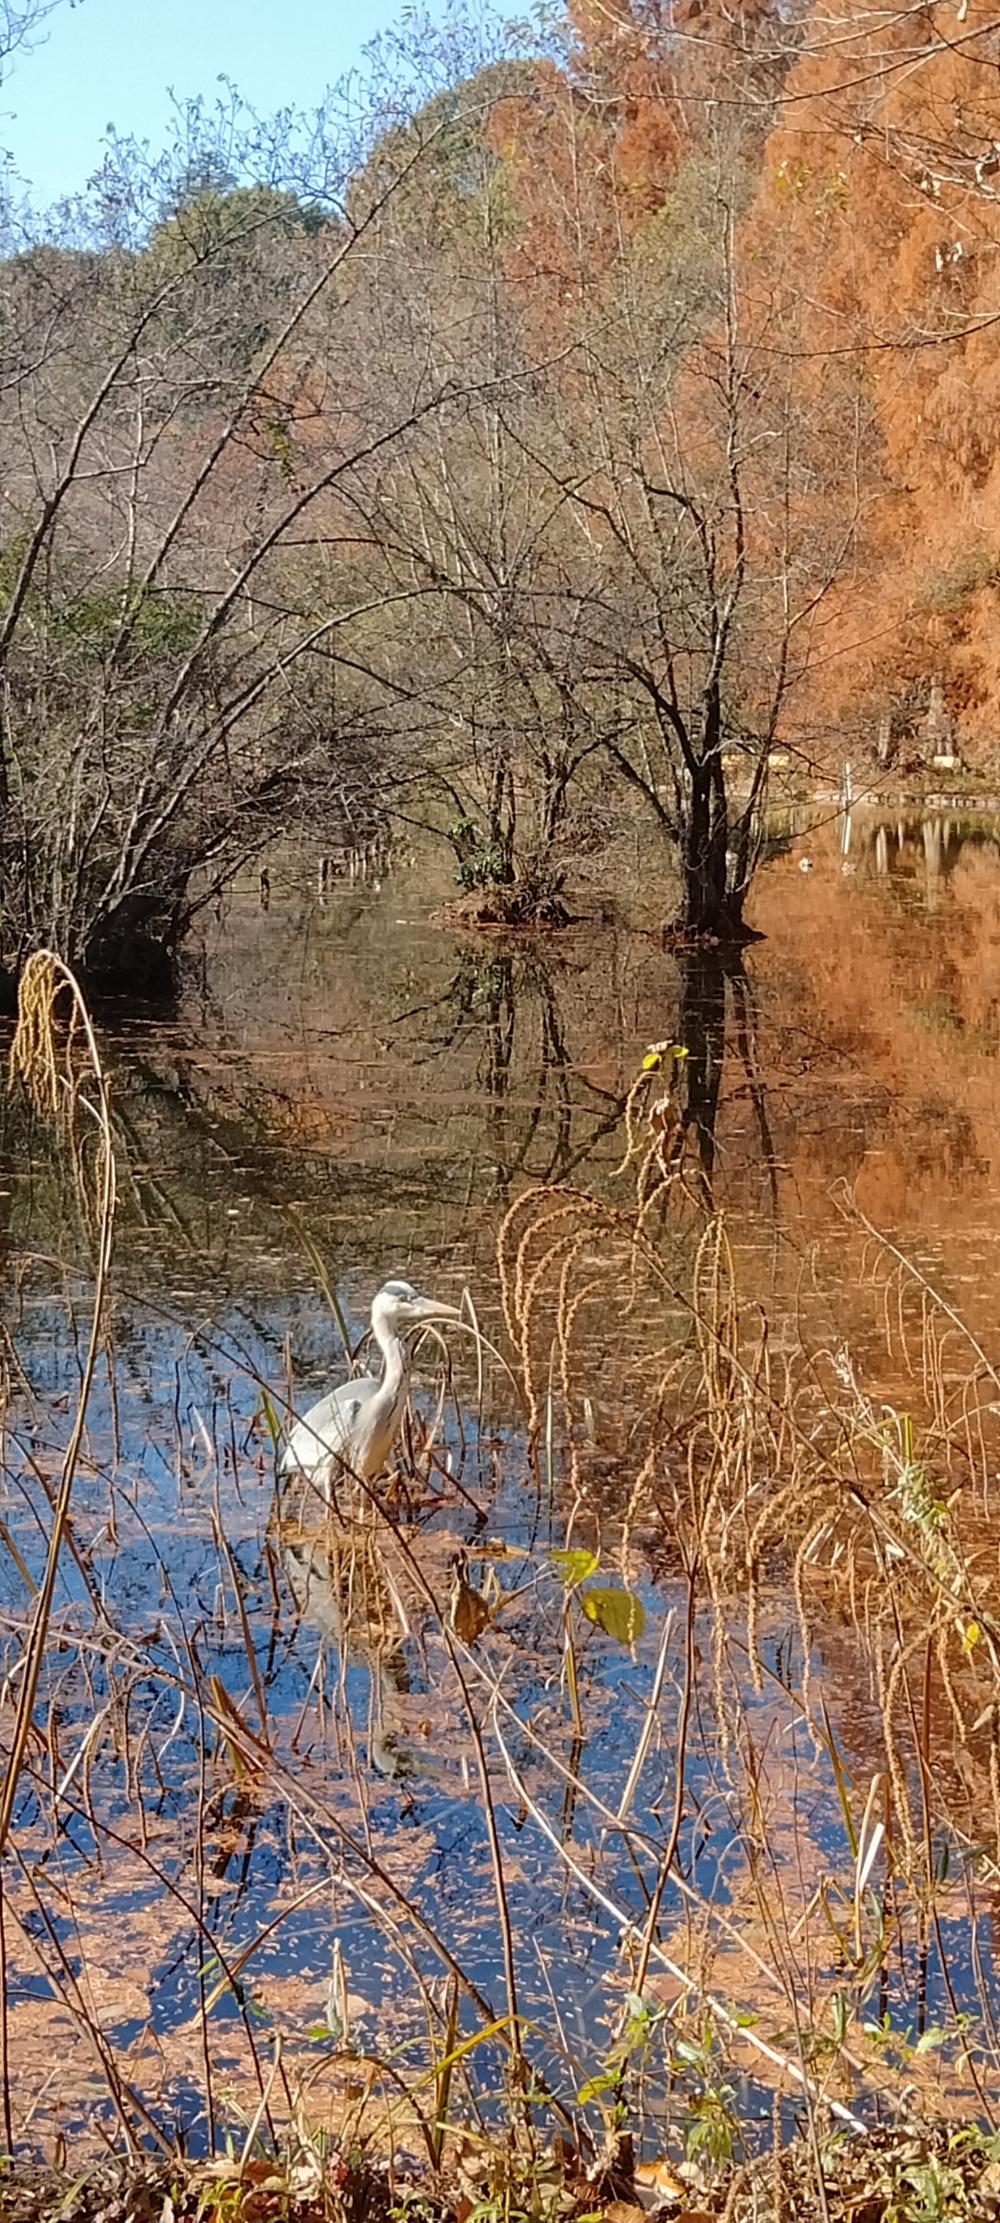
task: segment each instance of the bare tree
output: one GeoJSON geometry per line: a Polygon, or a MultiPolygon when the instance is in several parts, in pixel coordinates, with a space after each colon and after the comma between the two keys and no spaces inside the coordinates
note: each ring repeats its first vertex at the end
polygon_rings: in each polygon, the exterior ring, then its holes
{"type": "Polygon", "coordinates": [[[792,389],[786,353],[773,346],[768,313],[740,269],[738,232],[746,181],[739,118],[714,128],[679,169],[666,221],[630,238],[622,221],[602,279],[580,284],[572,350],[551,387],[550,422],[532,446],[534,465],[577,524],[571,563],[562,559],[551,581],[549,631],[569,667],[577,724],[599,738],[601,756],[625,790],[642,802],[676,857],[680,890],[675,922],[680,935],[738,941],[745,933],[744,907],[759,856],[771,749],[801,687],[832,591],[852,551],[859,510],[857,461],[864,416],[855,365],[815,400],[810,421],[792,389]],[[811,491],[817,453],[826,460],[823,503],[811,491]]]}
{"type": "Polygon", "coordinates": [[[60,4],[60,0],[25,0],[19,5],[16,0],[0,0],[0,85],[5,82],[16,57],[30,49],[45,23],[60,4]]]}
{"type": "Polygon", "coordinates": [[[337,489],[366,464],[375,468],[455,395],[454,376],[414,362],[362,421],[356,409],[344,347],[355,269],[371,249],[382,212],[424,161],[433,126],[372,173],[356,134],[310,149],[321,190],[307,199],[275,186],[273,144],[253,135],[226,155],[244,181],[263,152],[271,172],[255,186],[220,187],[201,173],[189,198],[176,192],[178,170],[191,179],[190,148],[170,172],[144,173],[133,150],[121,149],[97,186],[98,235],[75,214],[63,240],[29,244],[0,267],[0,416],[6,470],[0,494],[0,680],[3,720],[0,772],[0,965],[11,978],[31,942],[47,939],[89,974],[120,985],[168,964],[194,908],[290,815],[372,796],[369,760],[381,707],[373,689],[334,686],[342,645],[372,612],[372,592],[343,565],[332,574],[326,534],[337,489]]]}
{"type": "Polygon", "coordinates": [[[619,240],[596,277],[589,269],[540,353],[536,302],[525,299],[497,213],[503,195],[485,160],[471,194],[481,232],[471,244],[458,228],[428,255],[395,238],[381,241],[376,337],[362,352],[391,383],[414,352],[437,365],[474,364],[476,395],[441,411],[378,474],[349,473],[343,490],[373,572],[398,591],[397,622],[381,639],[371,667],[398,707],[405,783],[439,797],[463,876],[509,887],[505,916],[548,908],[583,827],[641,807],[663,836],[680,872],[679,931],[739,940],[762,833],[770,752],[855,536],[861,407],[851,371],[806,424],[759,306],[740,297],[736,248],[739,147],[728,143],[692,158],[677,188],[669,230],[619,240]],[[839,461],[820,510],[808,496],[812,459],[835,428],[839,461]]]}

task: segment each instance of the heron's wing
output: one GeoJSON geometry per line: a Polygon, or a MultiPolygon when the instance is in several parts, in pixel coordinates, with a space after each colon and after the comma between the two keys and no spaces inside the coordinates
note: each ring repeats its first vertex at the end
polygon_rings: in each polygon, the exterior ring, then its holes
{"type": "Polygon", "coordinates": [[[298,1471],[309,1474],[333,1452],[348,1458],[358,1422],[364,1411],[367,1400],[375,1393],[379,1385],[374,1376],[361,1376],[341,1385],[311,1407],[289,1432],[279,1469],[283,1473],[298,1471]]]}

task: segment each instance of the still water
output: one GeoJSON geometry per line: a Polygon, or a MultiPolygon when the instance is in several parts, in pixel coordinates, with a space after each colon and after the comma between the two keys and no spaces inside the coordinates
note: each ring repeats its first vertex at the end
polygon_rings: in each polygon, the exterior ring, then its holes
{"type": "MultiPolygon", "coordinates": [[[[503,1919],[539,2111],[600,2106],[600,2085],[629,2012],[643,2135],[655,2147],[800,2106],[803,2081],[863,2117],[916,2085],[935,2104],[990,2114],[997,2085],[993,1969],[999,1776],[987,1617],[973,1622],[957,1565],[984,1596],[995,1575],[993,1388],[986,1366],[999,1360],[1000,827],[984,819],[863,819],[777,834],[752,912],[761,936],[738,967],[662,949],[650,889],[621,880],[596,921],[517,941],[440,924],[447,888],[425,863],[319,893],[313,858],[276,860],[266,911],[254,885],[235,891],[193,955],[176,1019],[105,1032],[120,1164],[114,1291],[5,1883],[7,2109],[12,2135],[39,2149],[124,2122],[202,2148],[234,2125],[299,2118],[335,2128],[390,2103],[389,2137],[409,2148],[454,1991],[461,2032],[504,2026],[467,2058],[454,2113],[496,2104],[511,2027],[503,1919]],[[277,1495],[269,1417],[341,1380],[379,1283],[401,1275],[457,1305],[465,1289],[498,1359],[455,1337],[448,1380],[427,1352],[404,1464],[379,1511],[277,1495]],[[711,1257],[698,1247],[721,1213],[737,1295],[742,1373],[785,1418],[740,1466],[693,1388],[711,1257]],[[833,1438],[824,1379],[841,1399],[836,1456],[867,1492],[876,1468],[942,1618],[942,1662],[933,1654],[915,1575],[888,1635],[875,1597],[890,1562],[827,1525],[809,1459],[833,1438]],[[587,1584],[637,1598],[644,1625],[632,1644],[586,1609],[587,1584]],[[651,1133],[671,1178],[656,1196],[641,1187],[651,1133]],[[738,1499],[743,1561],[705,1539],[735,1529],[738,1499]],[[660,1071],[634,1095],[649,1045],[665,1044],[660,1071]],[[631,1262],[637,1175],[644,1262],[631,1262]],[[900,1255],[921,1279],[892,1280],[900,1255]]],[[[0,1579],[8,1725],[86,1340],[92,1249],[67,1150],[11,1100],[3,1108],[5,1447],[0,1579]]]]}

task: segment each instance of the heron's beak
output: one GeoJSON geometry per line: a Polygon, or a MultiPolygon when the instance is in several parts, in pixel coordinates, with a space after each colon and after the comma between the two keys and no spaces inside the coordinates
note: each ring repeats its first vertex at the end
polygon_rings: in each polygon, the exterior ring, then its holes
{"type": "Polygon", "coordinates": [[[458,1321],[464,1317],[458,1310],[449,1304],[429,1298],[418,1297],[411,1308],[416,1320],[429,1323],[443,1320],[448,1321],[458,1321]]]}

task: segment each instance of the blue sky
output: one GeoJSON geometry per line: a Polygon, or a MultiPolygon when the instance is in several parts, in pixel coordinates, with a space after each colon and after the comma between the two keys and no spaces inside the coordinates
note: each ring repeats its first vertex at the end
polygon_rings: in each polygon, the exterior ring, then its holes
{"type": "Polygon", "coordinates": [[[124,134],[149,139],[155,152],[168,128],[171,88],[180,100],[199,93],[214,100],[220,75],[230,78],[250,105],[265,114],[286,105],[315,108],[326,88],[357,61],[365,44],[399,17],[405,0],[79,0],[72,6],[62,0],[33,51],[18,58],[0,93],[0,145],[32,188],[35,201],[45,204],[81,188],[100,161],[102,135],[110,123],[124,134]]]}

